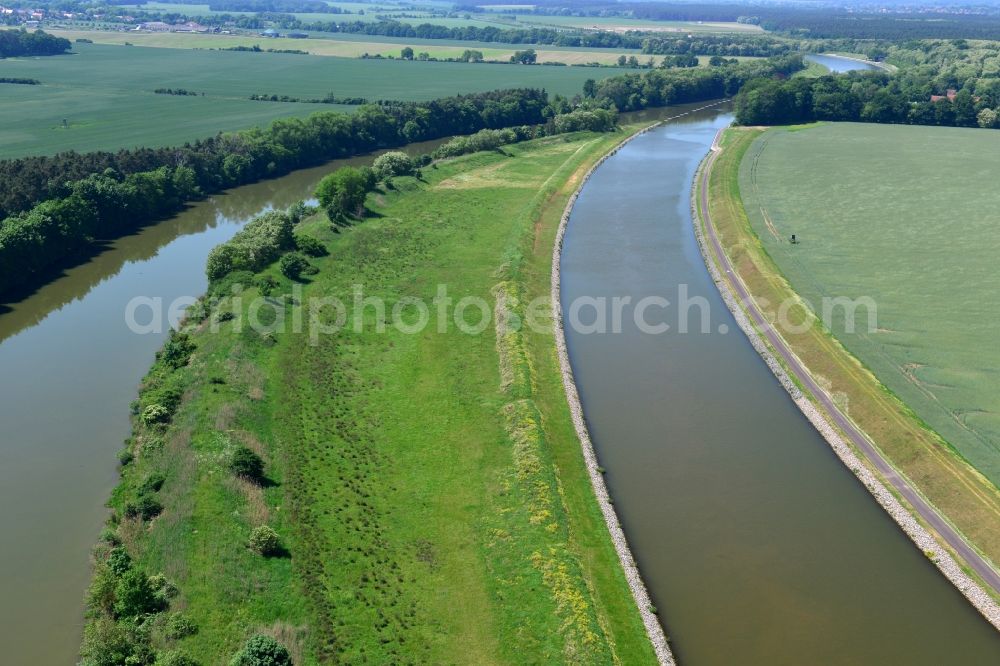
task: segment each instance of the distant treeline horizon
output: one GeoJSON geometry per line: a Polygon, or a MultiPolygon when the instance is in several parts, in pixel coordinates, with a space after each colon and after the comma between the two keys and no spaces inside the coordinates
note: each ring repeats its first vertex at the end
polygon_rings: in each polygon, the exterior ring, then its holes
{"type": "MultiPolygon", "coordinates": [[[[94,241],[114,238],[178,211],[188,201],[228,188],[286,174],[295,169],[409,143],[508,127],[551,124],[554,133],[560,125],[558,116],[580,109],[607,109],[623,111],[714,99],[734,94],[748,81],[761,77],[786,76],[803,67],[801,55],[706,68],[649,70],[587,83],[573,102],[557,96],[551,102],[545,90],[517,89],[488,92],[389,106],[362,105],[355,113],[321,112],[306,118],[278,119],[269,126],[224,134],[180,146],[87,153],[66,152],[52,157],[32,157],[0,161],[0,209],[6,217],[0,221],[0,295],[35,285],[55,269],[92,248],[94,241]]],[[[562,128],[576,127],[576,123],[561,123],[562,128]]]]}

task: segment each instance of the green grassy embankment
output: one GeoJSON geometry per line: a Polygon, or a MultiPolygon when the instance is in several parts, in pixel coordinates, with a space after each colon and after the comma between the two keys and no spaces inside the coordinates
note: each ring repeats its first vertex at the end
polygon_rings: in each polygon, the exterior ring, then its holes
{"type": "MultiPolygon", "coordinates": [[[[988,558],[1000,562],[1000,491],[985,475],[989,461],[979,470],[968,462],[972,452],[957,439],[942,439],[928,409],[941,410],[941,403],[927,401],[936,393],[949,400],[976,392],[961,393],[955,380],[947,392],[919,377],[930,360],[950,368],[950,377],[982,382],[990,378],[976,370],[993,348],[974,338],[983,328],[966,319],[973,296],[931,298],[927,280],[939,280],[938,289],[956,295],[976,288],[976,279],[958,276],[973,269],[990,270],[985,252],[970,251],[963,262],[946,256],[970,241],[957,241],[928,197],[941,198],[940,210],[955,211],[957,191],[940,185],[929,188],[930,174],[918,178],[913,170],[932,169],[940,180],[947,172],[913,157],[908,172],[902,163],[893,163],[893,152],[918,149],[901,140],[892,143],[898,148],[878,144],[876,134],[911,130],[914,135],[941,130],[836,124],[772,130],[740,128],[727,131],[709,183],[711,214],[729,256],[757,302],[773,304],[764,313],[775,322],[775,303],[796,302],[787,315],[792,328],[780,327],[784,339],[843,409],[872,439],[887,458],[988,558]],[[842,309],[828,330],[802,301],[818,309],[823,296],[874,297],[878,308],[878,330],[868,334],[863,316],[856,334],[846,334],[842,309]],[[800,144],[798,152],[774,147],[775,138],[800,144]],[[785,240],[794,232],[802,242],[793,246],[785,240]],[[846,195],[832,203],[830,196],[840,191],[846,195]],[[765,163],[759,155],[774,150],[765,163]]],[[[975,223],[975,201],[970,200],[955,224],[975,223]]],[[[977,152],[972,145],[952,145],[958,161],[977,152]]],[[[953,175],[968,184],[976,179],[969,173],[953,175]]],[[[964,130],[944,129],[960,142],[964,130]]],[[[995,392],[979,394],[979,402],[995,399],[995,392]]],[[[970,234],[976,243],[983,243],[983,234],[970,234]]],[[[982,407],[983,424],[992,410],[982,407]]]]}
{"type": "MultiPolygon", "coordinates": [[[[164,509],[152,520],[122,517],[115,532],[142,571],[164,573],[180,592],[153,623],[152,643],[158,651],[178,649],[206,664],[227,660],[253,632],[271,633],[289,646],[297,662],[399,663],[651,663],[655,659],[595,500],[568,412],[551,334],[507,329],[498,338],[492,323],[475,336],[440,318],[432,300],[443,283],[454,299],[475,295],[523,318],[528,300],[548,294],[552,243],[564,204],[590,166],[627,134],[553,136],[444,162],[424,170],[425,181],[404,177],[367,201],[375,216],[338,235],[321,215],[303,222],[297,232],[320,239],[330,256],[310,259],[319,272],[288,302],[294,286],[272,266],[263,272],[278,281],[260,318],[286,315],[287,330],[261,334],[246,326],[257,286],[233,296],[230,282],[261,278],[239,274],[214,287],[224,298],[185,325],[195,350],[175,371],[163,356],[144,384],[135,413],[145,414],[149,404],[171,402],[170,423],[146,426],[138,416],[128,464],[112,502],[119,516],[142,495],[155,497],[164,509]],[[309,298],[336,296],[349,305],[346,327],[310,343],[309,298]],[[377,328],[408,297],[429,304],[429,325],[419,334],[377,328]],[[266,482],[257,485],[232,475],[227,463],[238,446],[248,446],[266,459],[266,482]],[[247,548],[250,530],[268,524],[278,532],[289,555],[264,558],[247,548]],[[352,295],[355,283],[388,305],[385,316],[369,306],[355,324],[352,295]],[[195,623],[198,632],[181,639],[165,638],[165,622],[178,611],[195,623]],[[161,473],[162,489],[140,491],[144,480],[161,473]],[[301,333],[291,330],[296,315],[306,322],[301,333]]],[[[319,319],[330,324],[336,313],[327,307],[319,319]]],[[[412,323],[416,310],[408,305],[402,318],[412,323]]],[[[466,321],[478,321],[477,308],[468,309],[466,321]]]]}

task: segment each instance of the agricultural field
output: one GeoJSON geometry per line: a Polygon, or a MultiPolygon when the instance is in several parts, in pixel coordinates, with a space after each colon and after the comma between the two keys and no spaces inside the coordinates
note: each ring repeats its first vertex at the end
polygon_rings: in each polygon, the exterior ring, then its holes
{"type": "Polygon", "coordinates": [[[341,33],[314,33],[309,39],[277,38],[264,38],[254,34],[232,35],[209,35],[185,33],[141,33],[110,31],[91,31],[59,30],[52,33],[71,39],[86,38],[100,44],[123,45],[127,43],[139,46],[184,49],[217,49],[258,45],[262,48],[301,50],[316,55],[356,58],[365,54],[398,57],[402,46],[411,46],[417,52],[426,52],[432,57],[440,59],[459,58],[467,48],[482,51],[485,60],[508,62],[515,51],[534,47],[540,62],[557,62],[567,64],[614,63],[621,54],[640,54],[636,49],[591,49],[542,45],[512,45],[452,40],[436,40],[375,36],[341,33]]]}
{"type": "MultiPolygon", "coordinates": [[[[120,501],[140,479],[162,473],[162,514],[147,527],[127,519],[117,529],[143,569],[165,572],[180,592],[173,602],[198,629],[186,638],[153,637],[159,649],[179,649],[204,664],[226,663],[249,633],[273,634],[290,648],[297,666],[325,661],[449,663],[521,663],[527,655],[542,663],[654,663],[653,654],[593,495],[565,400],[551,333],[505,330],[499,340],[490,319],[479,335],[461,331],[431,305],[428,326],[415,334],[378,326],[386,320],[371,306],[360,316],[352,309],[341,332],[317,334],[284,326],[265,334],[244,325],[258,288],[251,285],[236,298],[224,283],[210,318],[222,322],[219,333],[192,322],[188,328],[195,346],[191,361],[172,375],[187,388],[169,427],[161,431],[138,427],[133,445],[137,454],[114,501],[120,501]],[[224,462],[237,446],[248,446],[266,459],[266,484],[257,485],[231,475],[224,462]],[[245,547],[252,527],[273,526],[286,553],[265,559],[245,547]]],[[[295,232],[320,240],[330,255],[309,260],[318,269],[290,302],[293,284],[272,265],[263,272],[274,280],[270,301],[292,321],[313,295],[352,303],[354,284],[389,306],[418,298],[430,304],[443,283],[456,300],[471,295],[521,315],[528,299],[547,294],[553,237],[566,201],[589,166],[626,134],[583,134],[548,138],[446,161],[369,196],[373,217],[336,234],[323,214],[307,219],[295,232]]],[[[259,311],[266,323],[275,322],[274,310],[268,305],[259,311]]]]}
{"type": "Polygon", "coordinates": [[[1000,135],[989,130],[830,123],[798,132],[775,130],[764,135],[742,172],[741,188],[757,232],[768,251],[799,293],[813,303],[825,296],[872,297],[878,305],[878,326],[875,332],[846,333],[840,320],[833,332],[898,395],[988,477],[1000,485],[1000,347],[994,344],[996,315],[991,310],[996,248],[1000,241],[991,198],[993,174],[1000,165],[1000,135]],[[784,241],[793,232],[803,241],[794,246],[784,241]],[[764,224],[762,210],[775,230],[764,224]]]}
{"type": "Polygon", "coordinates": [[[636,31],[692,33],[762,33],[763,29],[756,25],[731,22],[710,22],[664,21],[618,17],[595,17],[553,16],[528,14],[526,15],[517,15],[516,20],[522,27],[536,25],[540,26],[611,31],[615,32],[636,31]]]}
{"type": "MultiPolygon", "coordinates": [[[[834,309],[829,330],[815,322],[801,330],[783,329],[784,337],[852,419],[868,433],[885,454],[974,544],[995,561],[1000,561],[1000,415],[1000,353],[994,342],[993,281],[997,232],[991,200],[1000,136],[990,130],[837,123],[763,131],[751,129],[729,132],[719,172],[728,189],[721,202],[742,196],[740,215],[719,212],[724,243],[756,299],[780,304],[794,292],[820,314],[823,297],[872,298],[878,319],[870,333],[865,308],[859,308],[854,332],[848,330],[843,308],[834,309]],[[787,242],[793,232],[799,243],[787,242]]],[[[791,308],[791,324],[804,322],[797,308],[791,308]]]]}
{"type": "MultiPolygon", "coordinates": [[[[342,9],[344,13],[286,12],[304,21],[376,21],[378,15],[389,15],[402,12],[401,7],[390,5],[368,5],[361,3],[327,3],[332,6],[336,6],[342,9]]],[[[142,5],[125,5],[121,6],[122,11],[131,10],[141,10],[153,12],[175,13],[189,16],[234,15],[253,15],[257,12],[247,11],[213,11],[208,4],[189,4],[162,2],[150,2],[142,5]]],[[[412,10],[404,12],[410,14],[421,14],[421,12],[412,10]]]]}
{"type": "Polygon", "coordinates": [[[64,150],[113,150],[121,147],[170,145],[267,122],[275,118],[333,110],[351,111],[356,108],[335,105],[249,101],[250,94],[276,94],[306,99],[321,98],[327,95],[381,99],[427,100],[449,95],[511,87],[537,87],[568,95],[578,94],[586,79],[615,75],[621,70],[612,69],[366,60],[298,55],[74,44],[75,55],[29,59],[0,60],[0,76],[36,78],[42,86],[4,86],[5,121],[0,130],[0,157],[53,153],[64,150]],[[182,88],[199,94],[195,96],[153,94],[157,88],[182,88]]]}

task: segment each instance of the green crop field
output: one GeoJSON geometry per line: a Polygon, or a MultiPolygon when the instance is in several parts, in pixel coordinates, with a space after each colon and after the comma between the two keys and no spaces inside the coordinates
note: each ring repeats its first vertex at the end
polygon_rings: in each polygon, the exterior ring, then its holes
{"type": "Polygon", "coordinates": [[[996,343],[996,248],[1000,246],[996,174],[1000,166],[1000,134],[990,130],[837,123],[791,131],[773,128],[755,141],[740,168],[740,189],[754,230],[792,287],[818,310],[822,297],[873,298],[877,306],[877,329],[870,333],[862,326],[854,334],[846,331],[842,309],[833,322],[832,333],[887,386],[994,484],[1000,484],[1000,347],[996,343]],[[793,232],[802,241],[794,246],[786,241],[793,232]]]}
{"type": "MultiPolygon", "coordinates": [[[[468,18],[460,17],[447,17],[427,11],[428,7],[415,9],[414,5],[405,3],[397,4],[327,3],[342,9],[344,13],[286,12],[294,15],[299,20],[309,22],[352,22],[356,21],[371,22],[388,19],[410,24],[430,23],[450,27],[464,27],[468,26],[485,27],[495,24],[493,20],[480,18],[480,15],[472,15],[468,18]]],[[[201,5],[159,2],[150,2],[143,5],[123,5],[122,10],[139,10],[177,13],[191,17],[228,14],[233,15],[254,15],[252,11],[215,11],[210,9],[208,4],[201,5]]]]}
{"type": "MultiPolygon", "coordinates": [[[[411,45],[415,50],[432,51],[436,47],[450,46],[483,50],[495,50],[512,51],[518,49],[533,48],[537,51],[541,49],[547,52],[586,53],[594,56],[613,50],[615,57],[621,53],[641,55],[641,49],[604,49],[550,45],[537,45],[511,44],[499,42],[487,42],[468,40],[430,39],[410,38],[406,37],[374,36],[351,33],[330,33],[314,32],[310,34],[321,39],[348,42],[369,42],[376,41],[388,44],[411,45]],[[431,48],[417,48],[418,46],[431,48]]],[[[307,42],[307,49],[311,42],[307,42]]]]}
{"type": "MultiPolygon", "coordinates": [[[[157,649],[179,649],[204,664],[225,664],[249,633],[274,634],[290,647],[297,665],[323,663],[517,663],[626,664],[654,663],[653,654],[590,486],[565,400],[551,333],[507,330],[498,338],[492,320],[475,335],[457,328],[451,309],[442,318],[432,301],[443,283],[454,298],[479,297],[523,318],[528,299],[547,294],[552,243],[564,204],[587,168],[626,134],[558,136],[446,161],[369,196],[368,205],[378,215],[336,234],[322,213],[296,229],[323,242],[330,255],[310,260],[318,270],[294,299],[293,284],[272,265],[263,272],[275,280],[269,306],[253,305],[259,275],[237,299],[225,285],[210,317],[234,319],[214,332],[207,322],[186,326],[196,347],[191,359],[165,379],[160,366],[154,377],[186,388],[170,425],[162,429],[137,424],[132,446],[137,453],[112,501],[119,505],[147,475],[161,474],[163,513],[150,523],[124,518],[116,530],[131,555],[147,572],[164,571],[180,592],[170,605],[198,625],[196,634],[171,638],[157,624],[151,640],[157,649]],[[387,313],[414,298],[429,304],[429,326],[414,334],[389,326],[373,305],[351,313],[339,333],[282,327],[263,333],[244,324],[259,312],[268,324],[276,322],[275,307],[293,320],[315,296],[352,302],[355,285],[387,303],[387,313]],[[250,446],[266,459],[267,483],[261,486],[233,476],[225,462],[236,446],[250,446]],[[264,524],[276,528],[288,553],[280,557],[260,557],[245,546],[251,529],[264,524]]],[[[329,327],[334,310],[326,305],[319,320],[329,327]]],[[[414,308],[401,309],[410,324],[414,308]]]]}
{"type": "Polygon", "coordinates": [[[403,46],[411,46],[415,52],[426,52],[432,57],[440,59],[457,58],[467,49],[481,50],[486,61],[509,62],[510,56],[517,50],[535,48],[539,62],[557,62],[567,64],[614,63],[620,54],[640,54],[638,49],[593,49],[540,45],[516,45],[456,40],[436,40],[362,35],[347,33],[312,33],[309,39],[280,38],[265,38],[255,34],[241,34],[227,35],[180,33],[141,33],[114,31],[59,30],[52,32],[70,39],[87,38],[99,44],[123,45],[127,43],[138,46],[184,49],[222,49],[231,47],[258,45],[262,48],[299,50],[318,55],[356,58],[366,54],[373,56],[398,57],[403,46]]]}
{"type": "Polygon", "coordinates": [[[368,60],[298,55],[74,44],[74,56],[0,60],[0,76],[38,78],[42,86],[3,86],[4,121],[0,129],[0,158],[65,151],[113,150],[121,147],[167,145],[268,122],[277,117],[356,108],[328,105],[261,102],[246,99],[252,94],[277,94],[309,99],[328,95],[382,99],[427,100],[443,96],[511,87],[538,87],[567,95],[578,94],[587,78],[603,78],[620,72],[614,69],[368,60]],[[154,94],[156,88],[185,88],[205,96],[181,96],[154,94]]]}

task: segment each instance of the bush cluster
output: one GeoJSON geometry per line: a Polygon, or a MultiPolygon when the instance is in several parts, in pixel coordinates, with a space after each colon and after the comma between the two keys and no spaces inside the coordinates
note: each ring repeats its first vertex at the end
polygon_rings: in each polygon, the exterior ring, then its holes
{"type": "Polygon", "coordinates": [[[280,553],[282,549],[282,545],[279,535],[270,527],[266,525],[255,527],[251,532],[248,544],[253,551],[264,556],[274,555],[280,553]]]}
{"type": "Polygon", "coordinates": [[[295,247],[295,241],[292,231],[294,224],[293,220],[287,213],[272,211],[257,218],[249,223],[230,240],[214,248],[207,258],[206,271],[209,280],[214,282],[234,271],[247,271],[256,272],[273,262],[284,252],[295,247]]]}

